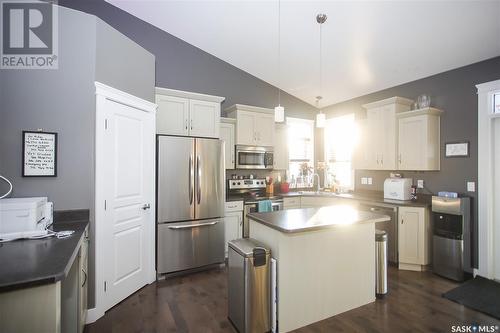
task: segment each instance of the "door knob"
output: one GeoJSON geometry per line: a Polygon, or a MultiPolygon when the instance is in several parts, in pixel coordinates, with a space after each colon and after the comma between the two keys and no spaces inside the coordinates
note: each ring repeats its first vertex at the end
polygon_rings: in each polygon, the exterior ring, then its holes
{"type": "Polygon", "coordinates": [[[144,210],[150,209],[151,207],[149,203],[148,204],[144,204],[142,208],[144,210]]]}

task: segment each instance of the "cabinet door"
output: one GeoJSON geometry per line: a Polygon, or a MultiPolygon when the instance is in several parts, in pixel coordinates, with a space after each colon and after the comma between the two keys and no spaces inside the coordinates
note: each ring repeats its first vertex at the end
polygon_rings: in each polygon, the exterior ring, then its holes
{"type": "Polygon", "coordinates": [[[220,139],[225,142],[225,169],[235,169],[235,162],[234,131],[234,125],[227,123],[220,123],[220,139]]]}
{"type": "Polygon", "coordinates": [[[258,145],[263,146],[274,146],[274,134],[275,130],[274,115],[270,114],[260,113],[255,113],[254,118],[254,129],[256,133],[256,140],[258,145]]]}
{"type": "Polygon", "coordinates": [[[422,229],[421,224],[424,224],[421,209],[416,208],[400,207],[398,219],[399,226],[398,230],[399,256],[399,260],[401,263],[416,264],[422,264],[422,259],[420,254],[422,250],[421,247],[423,243],[421,238],[424,236],[421,230],[422,229]]]}
{"type": "Polygon", "coordinates": [[[301,197],[289,197],[283,199],[283,209],[301,208],[301,197]]]}
{"type": "Polygon", "coordinates": [[[228,247],[228,242],[232,240],[237,239],[242,237],[242,212],[226,212],[224,217],[225,225],[225,252],[227,257],[228,247]]]}
{"type": "Polygon", "coordinates": [[[378,148],[380,169],[385,170],[394,170],[397,168],[396,159],[397,121],[395,115],[395,105],[388,105],[380,108],[378,120],[379,132],[378,148]]]}
{"type": "Polygon", "coordinates": [[[241,145],[256,145],[256,134],[254,130],[254,113],[245,111],[239,111],[237,115],[236,141],[236,144],[241,145]]]}
{"type": "Polygon", "coordinates": [[[357,121],[357,125],[359,134],[359,138],[358,143],[354,151],[353,157],[354,169],[369,169],[371,164],[370,161],[370,143],[368,129],[368,123],[367,119],[362,119],[357,121]]]}
{"type": "Polygon", "coordinates": [[[204,137],[219,138],[220,107],[220,103],[206,101],[190,100],[189,104],[190,118],[189,131],[191,136],[204,137]]]}
{"type": "Polygon", "coordinates": [[[274,156],[274,169],[279,170],[287,170],[288,168],[289,157],[288,156],[288,137],[287,126],[279,124],[275,126],[275,130],[276,134],[275,133],[274,156]]]}
{"type": "Polygon", "coordinates": [[[382,169],[381,162],[381,153],[380,149],[381,143],[381,137],[383,134],[383,130],[380,118],[381,108],[375,108],[367,110],[366,137],[367,137],[366,150],[366,168],[372,170],[378,170],[382,169]]]}
{"type": "Polygon", "coordinates": [[[399,170],[424,170],[427,157],[426,152],[427,139],[426,118],[425,116],[417,116],[399,119],[399,154],[398,158],[399,170]]]}
{"type": "Polygon", "coordinates": [[[187,136],[189,135],[189,100],[187,99],[176,97],[161,95],[156,95],[156,102],[158,106],[156,117],[156,134],[163,134],[187,136]]]}

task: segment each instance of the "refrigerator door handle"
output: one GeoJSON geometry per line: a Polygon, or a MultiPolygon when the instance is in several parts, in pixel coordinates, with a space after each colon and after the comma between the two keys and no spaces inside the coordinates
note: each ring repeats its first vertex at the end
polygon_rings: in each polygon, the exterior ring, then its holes
{"type": "Polygon", "coordinates": [[[194,180],[194,172],[193,157],[194,156],[190,155],[189,160],[189,201],[191,206],[193,204],[194,186],[193,182],[194,180]]]}
{"type": "Polygon", "coordinates": [[[167,228],[172,229],[185,229],[199,227],[216,225],[219,221],[212,221],[214,222],[196,224],[184,225],[174,226],[170,226],[167,228]]]}
{"type": "Polygon", "coordinates": [[[200,204],[201,200],[201,168],[200,163],[201,165],[201,160],[200,156],[197,156],[197,167],[196,165],[197,171],[197,181],[196,179],[197,187],[197,204],[200,204]]]}

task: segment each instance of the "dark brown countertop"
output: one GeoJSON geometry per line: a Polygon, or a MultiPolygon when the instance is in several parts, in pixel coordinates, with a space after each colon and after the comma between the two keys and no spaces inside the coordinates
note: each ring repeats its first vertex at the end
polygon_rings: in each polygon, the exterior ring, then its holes
{"type": "Polygon", "coordinates": [[[89,223],[88,218],[88,211],[87,209],[86,218],[69,220],[64,218],[71,216],[76,218],[78,214],[70,213],[62,214],[62,220],[59,212],[54,212],[54,217],[55,221],[51,229],[55,231],[70,230],[75,230],[74,234],[68,237],[60,239],[53,237],[35,240],[17,240],[9,242],[0,243],[0,292],[13,290],[40,285],[54,283],[61,280],[66,277],[78,253],[79,249],[84,237],[84,232],[89,223]]]}
{"type": "Polygon", "coordinates": [[[341,225],[346,225],[364,223],[371,223],[382,222],[390,220],[390,216],[360,210],[348,205],[334,205],[325,207],[317,208],[290,209],[265,213],[251,213],[246,216],[250,219],[282,232],[287,233],[293,233],[311,231],[325,229],[341,225]]]}

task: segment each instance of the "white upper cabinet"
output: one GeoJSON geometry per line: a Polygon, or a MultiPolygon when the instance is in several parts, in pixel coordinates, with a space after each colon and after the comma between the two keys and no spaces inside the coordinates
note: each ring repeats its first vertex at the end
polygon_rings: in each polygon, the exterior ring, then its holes
{"type": "Polygon", "coordinates": [[[156,94],[156,104],[158,105],[156,126],[158,134],[166,134],[186,136],[189,135],[189,101],[188,99],[171,96],[161,95],[156,94]]]}
{"type": "Polygon", "coordinates": [[[433,108],[425,108],[417,110],[401,113],[397,115],[399,122],[399,135],[398,170],[440,170],[440,120],[441,110],[433,108]]]}
{"type": "Polygon", "coordinates": [[[221,118],[220,129],[220,139],[225,142],[225,169],[235,169],[235,120],[228,118],[221,118]]]}
{"type": "Polygon", "coordinates": [[[274,111],[270,109],[244,105],[236,104],[226,109],[227,116],[236,119],[236,144],[239,145],[264,146],[274,146],[274,111]]]}
{"type": "Polygon", "coordinates": [[[262,146],[274,146],[274,132],[275,128],[274,115],[274,110],[272,114],[256,113],[254,117],[254,126],[256,133],[257,145],[262,146]]]}
{"type": "Polygon", "coordinates": [[[275,133],[274,156],[274,170],[287,170],[288,168],[289,157],[288,154],[288,135],[287,128],[286,124],[275,124],[275,133]]]}
{"type": "Polygon", "coordinates": [[[361,135],[362,137],[358,152],[356,152],[357,158],[356,168],[360,169],[381,170],[397,170],[397,153],[398,149],[397,144],[398,124],[396,114],[410,110],[410,107],[413,102],[412,100],[400,97],[393,97],[387,99],[363,105],[367,114],[366,121],[362,122],[361,135]]]}
{"type": "Polygon", "coordinates": [[[219,128],[221,108],[220,104],[225,99],[222,97],[207,95],[157,87],[156,90],[156,101],[158,105],[157,116],[157,134],[175,135],[201,137],[219,138],[219,128]]]}

